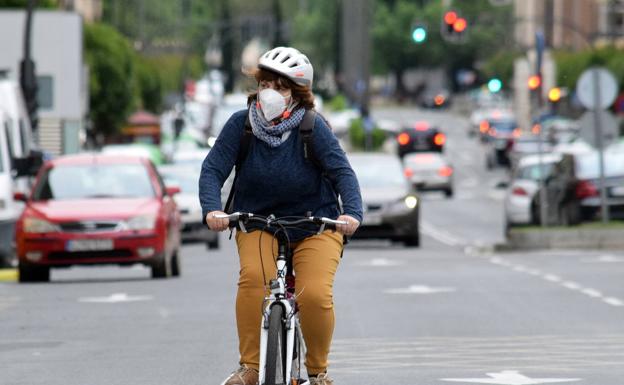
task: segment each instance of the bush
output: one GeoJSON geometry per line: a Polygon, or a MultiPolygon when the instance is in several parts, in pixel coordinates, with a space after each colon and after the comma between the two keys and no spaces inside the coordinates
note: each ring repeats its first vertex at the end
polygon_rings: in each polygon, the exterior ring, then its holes
{"type": "Polygon", "coordinates": [[[329,101],[326,105],[329,110],[334,111],[339,111],[344,110],[348,108],[348,102],[347,98],[343,95],[342,94],[338,94],[329,100],[329,101]]]}
{"type": "MultiPolygon", "coordinates": [[[[364,127],[364,123],[362,118],[358,118],[353,120],[349,129],[349,134],[350,142],[353,148],[357,150],[364,150],[366,146],[366,133],[364,127]]],[[[386,136],[385,132],[376,126],[372,129],[372,147],[370,150],[374,151],[380,149],[385,141],[386,140],[386,136]]]]}

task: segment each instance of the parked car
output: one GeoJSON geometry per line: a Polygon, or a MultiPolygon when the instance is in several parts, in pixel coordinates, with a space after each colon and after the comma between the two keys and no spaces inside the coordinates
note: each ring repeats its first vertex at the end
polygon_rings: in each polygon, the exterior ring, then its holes
{"type": "Polygon", "coordinates": [[[442,154],[435,152],[428,152],[424,153],[414,153],[405,155],[403,159],[404,173],[408,180],[416,190],[434,190],[443,191],[447,197],[453,197],[453,168],[448,161],[444,158],[442,154]]]}
{"type": "Polygon", "coordinates": [[[523,134],[514,139],[508,151],[507,156],[510,169],[514,169],[520,160],[524,157],[537,154],[541,152],[545,154],[553,152],[552,151],[553,146],[551,142],[544,139],[542,140],[539,136],[531,134],[523,134]]]}
{"type": "Polygon", "coordinates": [[[182,240],[187,241],[204,241],[209,249],[219,249],[219,237],[218,233],[210,230],[207,226],[203,224],[202,209],[198,199],[199,191],[199,187],[198,182],[201,169],[194,166],[184,165],[165,165],[157,168],[163,179],[166,186],[180,187],[181,192],[175,196],[175,200],[178,206],[181,216],[182,226],[182,240]]]}
{"type": "Polygon", "coordinates": [[[423,92],[420,98],[420,105],[425,108],[446,108],[450,106],[451,102],[451,96],[450,92],[446,89],[428,89],[423,92]]]}
{"type": "Polygon", "coordinates": [[[354,153],[349,155],[349,160],[359,180],[364,206],[364,217],[361,225],[355,234],[354,238],[383,238],[403,242],[406,246],[420,246],[419,220],[420,201],[416,194],[414,194],[403,174],[402,165],[399,159],[391,154],[373,153],[354,153]]]}
{"type": "Polygon", "coordinates": [[[61,157],[47,162],[39,173],[31,194],[16,193],[15,198],[25,202],[26,206],[16,225],[16,239],[20,282],[49,281],[51,268],[81,265],[115,264],[119,265],[142,264],[151,267],[152,278],[180,275],[180,217],[173,195],[179,192],[179,188],[166,188],[152,163],[145,158],[137,157],[112,156],[99,154],[81,154],[61,157]]]}
{"type": "Polygon", "coordinates": [[[153,144],[139,143],[125,143],[123,144],[111,144],[103,146],[101,150],[101,154],[120,156],[137,156],[147,158],[156,165],[160,165],[164,163],[165,159],[159,147],[153,144]]]}
{"type": "Polygon", "coordinates": [[[438,127],[432,125],[428,122],[423,121],[419,121],[408,127],[404,127],[398,134],[396,137],[397,143],[397,152],[401,158],[409,153],[416,152],[442,152],[447,139],[445,134],[440,131],[438,127]]]}
{"type": "Polygon", "coordinates": [[[551,176],[556,164],[563,159],[563,154],[557,153],[553,154],[544,154],[540,159],[540,155],[531,155],[521,158],[518,162],[516,166],[512,171],[511,180],[508,185],[505,196],[504,201],[505,223],[507,228],[517,225],[539,224],[539,208],[535,201],[539,198],[538,193],[542,176],[545,180],[551,176]]]}
{"type": "Polygon", "coordinates": [[[510,166],[509,152],[511,149],[515,140],[522,134],[515,120],[507,119],[503,120],[489,120],[485,143],[486,149],[486,168],[491,169],[497,166],[510,166]]]}

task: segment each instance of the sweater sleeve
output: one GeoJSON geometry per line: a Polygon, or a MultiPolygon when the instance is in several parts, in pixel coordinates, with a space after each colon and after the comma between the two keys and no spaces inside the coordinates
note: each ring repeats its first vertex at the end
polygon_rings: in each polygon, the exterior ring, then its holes
{"type": "Polygon", "coordinates": [[[361,222],[363,217],[362,200],[359,184],[356,176],[350,164],[344,151],[341,147],[336,137],[327,125],[322,117],[317,115],[315,122],[313,136],[313,150],[318,160],[340,196],[344,214],[352,216],[361,222]]]}
{"type": "Polygon", "coordinates": [[[225,181],[230,174],[235,164],[239,149],[246,116],[246,111],[241,111],[232,115],[224,126],[215,143],[203,162],[199,182],[199,198],[202,209],[202,217],[204,222],[207,213],[218,210],[222,210],[221,194],[221,190],[225,181]]]}

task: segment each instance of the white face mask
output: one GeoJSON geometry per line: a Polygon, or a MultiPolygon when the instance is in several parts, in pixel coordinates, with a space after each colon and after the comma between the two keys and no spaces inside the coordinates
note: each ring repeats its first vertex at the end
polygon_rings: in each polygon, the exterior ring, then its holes
{"type": "Polygon", "coordinates": [[[267,88],[262,90],[258,93],[258,98],[260,105],[260,107],[266,120],[271,121],[279,117],[283,114],[287,107],[286,99],[290,97],[290,96],[285,97],[277,91],[271,88],[267,88]]]}

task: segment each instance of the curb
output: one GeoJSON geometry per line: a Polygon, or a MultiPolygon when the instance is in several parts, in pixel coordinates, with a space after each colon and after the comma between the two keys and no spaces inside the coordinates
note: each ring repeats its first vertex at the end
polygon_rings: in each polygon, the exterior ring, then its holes
{"type": "Polygon", "coordinates": [[[17,281],[18,277],[18,273],[17,269],[0,269],[0,282],[13,282],[17,281]]]}
{"type": "Polygon", "coordinates": [[[569,228],[565,229],[561,229],[517,230],[511,229],[507,236],[507,241],[505,245],[500,245],[499,251],[529,250],[546,249],[571,249],[594,250],[617,249],[624,249],[624,228],[597,229],[585,228],[569,228]]]}

